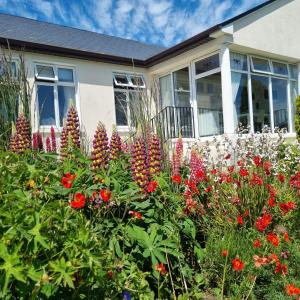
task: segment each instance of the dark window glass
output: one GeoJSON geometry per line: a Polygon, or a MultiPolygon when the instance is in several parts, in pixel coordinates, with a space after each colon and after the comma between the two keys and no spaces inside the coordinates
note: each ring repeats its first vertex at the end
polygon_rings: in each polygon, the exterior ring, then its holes
{"type": "Polygon", "coordinates": [[[220,65],[219,58],[219,54],[216,54],[214,55],[199,61],[195,63],[196,73],[196,75],[212,70],[218,68],[220,65]]]}

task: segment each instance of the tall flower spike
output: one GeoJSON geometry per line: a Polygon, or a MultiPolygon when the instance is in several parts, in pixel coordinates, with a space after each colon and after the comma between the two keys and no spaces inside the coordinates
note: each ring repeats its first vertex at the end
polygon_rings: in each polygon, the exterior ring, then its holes
{"type": "Polygon", "coordinates": [[[147,159],[145,143],[143,139],[139,137],[137,137],[132,146],[131,155],[132,155],[131,160],[131,165],[132,177],[135,182],[143,189],[145,189],[147,185],[148,181],[148,172],[147,159]]]}
{"type": "Polygon", "coordinates": [[[161,148],[159,138],[155,135],[150,135],[148,141],[148,160],[149,172],[149,176],[152,178],[160,173],[161,169],[161,148]]]}
{"type": "Polygon", "coordinates": [[[17,141],[17,153],[21,153],[30,148],[31,146],[31,142],[30,127],[29,122],[25,116],[23,115],[22,115],[17,119],[16,124],[16,135],[18,136],[17,141]]]}
{"type": "Polygon", "coordinates": [[[43,141],[42,136],[40,132],[37,132],[33,133],[33,148],[34,150],[38,150],[42,151],[43,149],[43,141]]]}
{"type": "Polygon", "coordinates": [[[9,150],[15,153],[18,153],[18,137],[17,133],[14,133],[11,137],[10,139],[9,150]]]}
{"type": "Polygon", "coordinates": [[[48,153],[52,152],[51,143],[49,135],[46,139],[46,152],[48,153]]]}
{"type": "Polygon", "coordinates": [[[114,130],[111,137],[110,144],[110,159],[117,159],[119,156],[122,150],[122,144],[121,139],[117,131],[115,130],[114,130]]]}
{"type": "Polygon", "coordinates": [[[173,153],[172,162],[172,175],[180,175],[180,169],[182,165],[183,153],[183,144],[182,139],[183,138],[179,137],[176,142],[175,148],[175,152],[173,153]]]}
{"type": "Polygon", "coordinates": [[[56,138],[55,131],[53,127],[51,127],[51,144],[52,152],[56,153],[57,151],[57,147],[56,138]]]}
{"type": "Polygon", "coordinates": [[[61,137],[61,156],[64,157],[68,156],[68,154],[70,154],[74,148],[80,148],[80,132],[79,119],[75,108],[72,104],[69,109],[68,111],[66,123],[63,129],[61,137]]]}
{"type": "Polygon", "coordinates": [[[204,168],[203,161],[201,158],[199,153],[193,148],[191,151],[190,160],[190,180],[196,183],[197,184],[204,179],[205,174],[204,172],[204,168]]]}
{"type": "Polygon", "coordinates": [[[100,122],[99,122],[95,133],[93,142],[92,159],[92,168],[93,170],[102,169],[106,169],[108,164],[109,158],[109,150],[107,133],[104,125],[100,122]]]}

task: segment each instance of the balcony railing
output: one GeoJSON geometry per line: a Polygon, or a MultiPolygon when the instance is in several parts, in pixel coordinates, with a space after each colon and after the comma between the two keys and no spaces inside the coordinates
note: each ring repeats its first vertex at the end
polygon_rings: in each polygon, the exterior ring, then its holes
{"type": "Polygon", "coordinates": [[[193,108],[189,107],[176,107],[168,106],[159,112],[152,120],[152,127],[160,131],[165,141],[166,140],[176,138],[180,136],[184,138],[195,138],[194,121],[193,112],[193,108]]]}

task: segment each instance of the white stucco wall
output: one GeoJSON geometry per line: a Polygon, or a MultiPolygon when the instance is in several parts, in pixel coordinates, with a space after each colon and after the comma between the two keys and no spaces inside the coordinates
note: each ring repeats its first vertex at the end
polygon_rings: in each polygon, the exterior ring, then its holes
{"type": "Polygon", "coordinates": [[[300,0],[279,0],[233,23],[233,40],[234,44],[243,46],[296,59],[300,59],[300,0]]]}
{"type": "MultiPolygon", "coordinates": [[[[32,119],[34,119],[34,115],[36,99],[35,81],[34,74],[34,64],[37,62],[41,62],[63,66],[71,66],[75,68],[75,78],[77,86],[77,101],[82,128],[86,132],[89,139],[92,139],[98,122],[99,121],[103,122],[110,136],[112,131],[112,127],[116,122],[113,83],[112,72],[126,72],[143,74],[146,81],[148,80],[146,72],[144,69],[105,63],[56,56],[46,55],[35,53],[25,53],[25,62],[28,74],[29,85],[33,88],[32,101],[32,119]]],[[[13,57],[17,57],[17,53],[15,53],[13,57]]],[[[36,122],[32,120],[33,126],[36,122]]]]}

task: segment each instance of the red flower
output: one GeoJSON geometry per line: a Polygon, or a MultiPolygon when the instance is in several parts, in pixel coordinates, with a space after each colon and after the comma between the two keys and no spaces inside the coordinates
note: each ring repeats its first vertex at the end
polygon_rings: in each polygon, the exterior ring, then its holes
{"type": "Polygon", "coordinates": [[[62,177],[61,182],[64,187],[69,189],[70,188],[71,188],[76,177],[76,174],[72,174],[68,172],[69,173],[67,173],[62,177]]]}
{"type": "Polygon", "coordinates": [[[84,195],[78,192],[76,193],[75,193],[73,201],[71,201],[71,207],[77,209],[83,208],[85,204],[86,199],[84,195]]]}
{"type": "Polygon", "coordinates": [[[254,185],[263,185],[263,179],[259,177],[259,176],[254,173],[253,174],[251,180],[251,184],[254,185]]]}
{"type": "Polygon", "coordinates": [[[285,176],[282,174],[278,174],[277,177],[280,182],[283,183],[285,182],[285,176]]]}
{"type": "Polygon", "coordinates": [[[227,257],[229,253],[229,251],[225,249],[224,250],[223,249],[221,253],[223,257],[227,257]]]}
{"type": "Polygon", "coordinates": [[[271,166],[272,168],[271,162],[267,161],[266,160],[263,164],[263,165],[265,172],[266,175],[270,175],[271,173],[271,166]]]}
{"type": "Polygon", "coordinates": [[[157,188],[158,184],[157,181],[152,181],[148,183],[147,188],[147,192],[150,193],[154,192],[157,188]]]}
{"type": "Polygon", "coordinates": [[[284,241],[287,243],[291,242],[290,241],[289,236],[287,232],[284,232],[283,235],[284,241]]]}
{"type": "Polygon", "coordinates": [[[286,275],[287,273],[287,268],[286,264],[279,264],[281,263],[277,264],[275,269],[274,272],[276,274],[281,273],[279,274],[286,275]]]}
{"type": "Polygon", "coordinates": [[[257,229],[261,232],[265,230],[270,224],[272,220],[272,216],[268,214],[264,214],[261,218],[260,216],[256,222],[256,225],[257,229]]]}
{"type": "Polygon", "coordinates": [[[217,174],[217,169],[213,169],[209,172],[213,175],[217,174]]]}
{"type": "Polygon", "coordinates": [[[274,207],[275,205],[275,198],[274,197],[270,197],[268,201],[268,205],[271,207],[274,207]]]}
{"type": "Polygon", "coordinates": [[[131,215],[137,219],[142,219],[142,214],[140,212],[134,211],[129,211],[129,215],[131,215]]]}
{"type": "Polygon", "coordinates": [[[261,246],[261,241],[258,239],[256,239],[253,243],[253,247],[256,248],[262,247],[261,246]]]}
{"type": "Polygon", "coordinates": [[[239,172],[239,174],[243,177],[247,176],[249,173],[246,169],[242,168],[241,168],[239,172]]]}
{"type": "Polygon", "coordinates": [[[276,247],[280,246],[279,245],[279,239],[277,235],[273,233],[269,233],[267,236],[267,241],[268,241],[274,245],[276,247]]]}
{"type": "Polygon", "coordinates": [[[107,277],[110,279],[112,279],[113,275],[113,272],[112,271],[108,271],[107,273],[107,277]]]}
{"type": "Polygon", "coordinates": [[[205,190],[206,193],[208,193],[212,190],[212,186],[208,186],[205,190]]]}
{"type": "Polygon", "coordinates": [[[278,256],[274,253],[270,254],[268,258],[270,263],[276,263],[276,265],[280,263],[279,260],[278,256]]]}
{"type": "Polygon", "coordinates": [[[242,216],[238,216],[237,219],[237,223],[241,225],[245,224],[244,223],[243,218],[242,216]]]}
{"type": "Polygon", "coordinates": [[[262,161],[261,162],[261,157],[259,156],[254,156],[253,160],[254,164],[258,167],[260,166],[262,161]]]}
{"type": "Polygon", "coordinates": [[[279,206],[281,210],[282,210],[284,214],[288,213],[291,210],[296,209],[296,204],[294,202],[290,201],[286,203],[280,203],[279,206]]]}
{"type": "Polygon", "coordinates": [[[172,177],[172,181],[175,183],[181,184],[182,179],[180,175],[173,175],[172,177]]]}
{"type": "Polygon", "coordinates": [[[234,166],[229,166],[228,169],[228,170],[231,174],[234,170],[234,166]]]}
{"type": "Polygon", "coordinates": [[[298,288],[293,284],[289,284],[287,285],[286,286],[286,293],[291,296],[296,295],[300,295],[300,288],[298,288]]]}
{"type": "Polygon", "coordinates": [[[155,270],[161,274],[162,275],[166,275],[167,273],[167,271],[164,264],[162,263],[160,263],[155,266],[155,270]]]}
{"type": "Polygon", "coordinates": [[[227,160],[231,158],[231,154],[226,154],[228,155],[225,155],[224,159],[227,160]]]}
{"type": "Polygon", "coordinates": [[[241,167],[244,165],[244,162],[240,160],[240,161],[237,162],[237,164],[240,168],[241,167]]]}
{"type": "Polygon", "coordinates": [[[186,200],[186,206],[188,211],[194,211],[197,207],[197,202],[195,200],[194,201],[190,195],[186,200]]]}
{"type": "Polygon", "coordinates": [[[292,187],[298,189],[300,189],[300,171],[298,172],[294,175],[292,175],[289,182],[292,187]]]}
{"type": "Polygon", "coordinates": [[[111,196],[111,192],[105,189],[101,189],[100,191],[100,195],[103,201],[104,202],[108,202],[111,196]]]}
{"type": "Polygon", "coordinates": [[[247,209],[244,213],[244,217],[246,217],[250,215],[250,211],[248,210],[247,209]]]}
{"type": "Polygon", "coordinates": [[[238,258],[236,258],[232,260],[232,266],[235,271],[239,271],[243,270],[244,266],[244,263],[238,258]]]}

